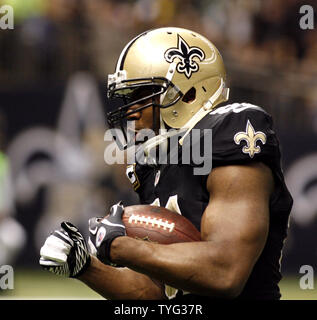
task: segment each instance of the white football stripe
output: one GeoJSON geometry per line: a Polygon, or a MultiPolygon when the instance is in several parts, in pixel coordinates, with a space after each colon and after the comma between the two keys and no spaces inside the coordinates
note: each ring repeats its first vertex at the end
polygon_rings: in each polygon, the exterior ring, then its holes
{"type": "Polygon", "coordinates": [[[128,222],[132,224],[133,223],[141,223],[139,224],[145,223],[146,225],[151,224],[153,228],[154,227],[156,226],[158,228],[162,227],[165,231],[167,228],[169,232],[171,232],[174,230],[175,224],[176,223],[171,223],[167,220],[163,221],[163,219],[160,219],[142,216],[134,214],[132,214],[129,218],[128,222]]]}

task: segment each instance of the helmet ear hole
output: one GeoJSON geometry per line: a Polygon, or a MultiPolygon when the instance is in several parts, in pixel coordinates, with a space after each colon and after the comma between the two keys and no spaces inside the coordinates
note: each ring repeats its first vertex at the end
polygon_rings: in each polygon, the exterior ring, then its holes
{"type": "Polygon", "coordinates": [[[190,103],[194,101],[196,98],[196,90],[193,86],[191,89],[187,91],[187,93],[183,96],[182,101],[186,103],[190,103]]]}

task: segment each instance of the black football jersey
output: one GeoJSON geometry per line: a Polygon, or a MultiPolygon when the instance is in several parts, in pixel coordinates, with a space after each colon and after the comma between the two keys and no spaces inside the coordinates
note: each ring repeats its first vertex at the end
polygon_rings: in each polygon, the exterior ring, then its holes
{"type": "MultiPolygon", "coordinates": [[[[285,184],[281,167],[279,143],[273,128],[271,116],[260,107],[245,103],[235,103],[229,105],[218,107],[198,122],[192,131],[186,138],[190,147],[195,151],[186,163],[179,161],[153,166],[135,163],[127,168],[127,175],[139,196],[140,204],[150,204],[164,206],[171,210],[176,211],[189,219],[200,231],[200,222],[205,209],[209,201],[209,194],[206,187],[207,178],[212,169],[219,166],[234,164],[246,164],[252,161],[259,161],[264,163],[272,169],[276,184],[275,191],[270,200],[270,225],[266,244],[242,292],[238,299],[279,299],[281,296],[278,284],[281,279],[280,264],[283,242],[287,234],[288,222],[293,200],[285,184]],[[204,165],[194,158],[199,144],[201,154],[207,154],[209,158],[205,162],[211,165],[203,170],[204,165]],[[199,139],[193,137],[196,132],[200,132],[199,139]],[[207,133],[212,133],[212,140],[207,133]]],[[[171,298],[193,299],[202,297],[177,290],[166,285],[166,294],[171,298]]],[[[180,160],[184,151],[179,144],[178,156],[180,160]]]]}

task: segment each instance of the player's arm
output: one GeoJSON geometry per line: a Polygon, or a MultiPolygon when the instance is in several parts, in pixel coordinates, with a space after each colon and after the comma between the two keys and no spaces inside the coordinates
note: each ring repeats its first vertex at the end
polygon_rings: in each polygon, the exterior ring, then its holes
{"type": "MultiPolygon", "coordinates": [[[[79,279],[101,295],[106,298],[111,299],[160,299],[164,298],[163,289],[162,284],[155,280],[151,280],[148,276],[141,274],[127,268],[116,268],[102,263],[96,258],[89,253],[87,244],[83,236],[75,226],[68,222],[63,222],[60,229],[53,232],[49,235],[41,249],[40,254],[40,265],[45,269],[57,275],[79,279]]],[[[120,209],[120,206],[114,205],[112,208],[120,209]]],[[[117,210],[113,210],[112,213],[117,213],[117,210]]],[[[118,230],[123,229],[118,227],[118,230]]]]}
{"type": "Polygon", "coordinates": [[[157,279],[174,287],[194,293],[220,297],[235,297],[241,292],[265,244],[269,226],[269,200],[274,184],[271,170],[263,164],[257,163],[248,165],[225,166],[214,169],[208,177],[207,186],[210,196],[210,201],[203,215],[201,226],[202,241],[167,245],[162,245],[150,243],[125,237],[118,237],[112,243],[110,256],[113,261],[157,279]]]}
{"type": "Polygon", "coordinates": [[[133,300],[139,299],[142,300],[157,300],[164,299],[163,285],[143,274],[138,273],[128,268],[116,268],[104,264],[96,258],[92,256],[90,265],[87,269],[78,279],[80,280],[92,289],[104,297],[108,299],[133,300]]]}

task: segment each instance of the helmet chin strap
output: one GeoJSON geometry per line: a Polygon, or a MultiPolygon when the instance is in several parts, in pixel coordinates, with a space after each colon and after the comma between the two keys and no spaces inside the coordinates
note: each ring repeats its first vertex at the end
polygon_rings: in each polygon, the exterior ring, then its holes
{"type": "Polygon", "coordinates": [[[171,138],[172,136],[179,135],[184,131],[187,129],[174,129],[167,131],[165,124],[161,116],[160,117],[160,134],[155,136],[144,143],[142,145],[143,152],[146,160],[146,163],[154,165],[158,163],[156,163],[156,158],[151,155],[151,151],[158,146],[160,146],[160,150],[163,154],[167,155],[168,147],[168,138],[171,138]]]}

